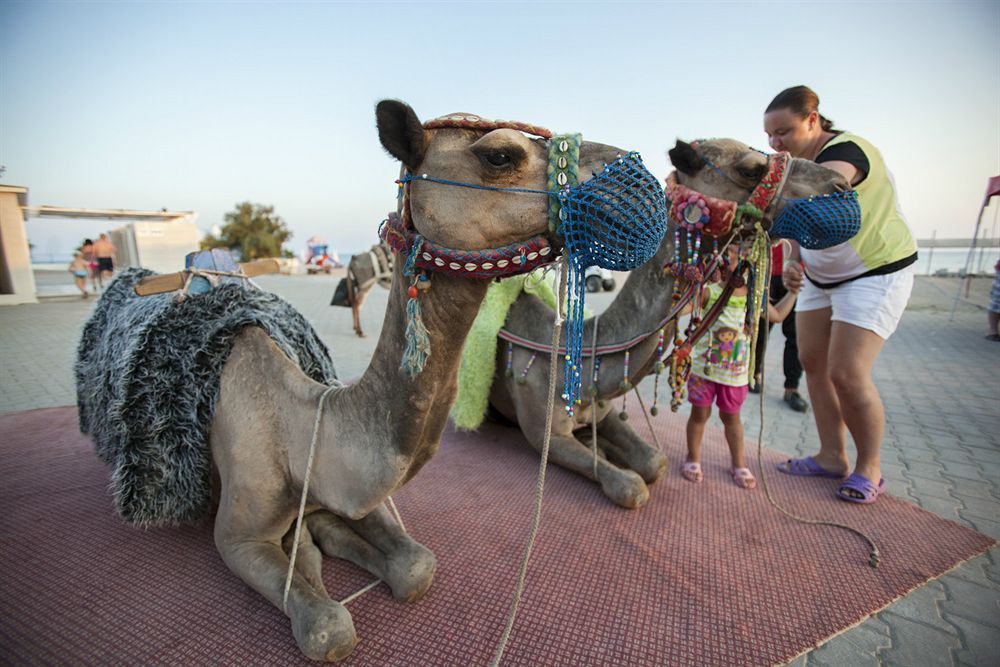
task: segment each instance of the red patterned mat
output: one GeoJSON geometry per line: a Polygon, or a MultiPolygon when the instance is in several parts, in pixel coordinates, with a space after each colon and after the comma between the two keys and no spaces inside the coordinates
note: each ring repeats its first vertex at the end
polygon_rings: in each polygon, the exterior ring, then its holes
{"type": "MultiPolygon", "coordinates": [[[[870,570],[864,545],[847,531],[794,524],[769,506],[761,489],[750,492],[735,488],[725,472],[726,451],[721,429],[706,429],[705,483],[697,486],[682,480],[675,470],[683,449],[683,417],[672,416],[655,420],[672,462],[668,477],[652,486],[649,505],[632,512],[607,503],[597,486],[551,466],[548,473],[542,523],[521,608],[503,665],[766,665],[786,661],[879,610],[898,597],[992,546],[994,540],[886,495],[873,506],[852,506],[834,499],[835,481],[771,476],[782,503],[802,513],[867,528],[880,545],[883,566],[870,570]]],[[[0,653],[7,664],[154,664],[159,665],[312,664],[299,655],[286,618],[226,569],[214,548],[210,527],[140,530],[124,525],[112,509],[107,472],[77,429],[74,407],[0,415],[0,653]]],[[[438,555],[438,577],[425,598],[417,604],[396,603],[383,585],[349,604],[361,642],[345,665],[483,665],[489,662],[504,626],[531,515],[537,460],[517,430],[491,425],[478,434],[446,433],[439,453],[395,499],[409,531],[438,555]]],[[[332,596],[340,600],[372,579],[352,564],[327,560],[324,579],[332,596]]]]}

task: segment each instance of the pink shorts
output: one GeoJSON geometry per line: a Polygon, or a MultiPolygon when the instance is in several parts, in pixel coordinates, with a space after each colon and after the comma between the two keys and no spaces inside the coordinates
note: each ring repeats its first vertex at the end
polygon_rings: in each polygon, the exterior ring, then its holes
{"type": "Polygon", "coordinates": [[[748,385],[732,386],[715,382],[695,375],[690,375],[688,385],[689,402],[698,407],[711,407],[714,398],[718,406],[720,412],[729,413],[739,413],[748,393],[748,385]]]}

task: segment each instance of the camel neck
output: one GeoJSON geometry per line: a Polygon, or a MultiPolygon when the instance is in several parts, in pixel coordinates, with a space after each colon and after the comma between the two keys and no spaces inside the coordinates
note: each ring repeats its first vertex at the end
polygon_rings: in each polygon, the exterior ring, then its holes
{"type": "Polygon", "coordinates": [[[411,455],[428,446],[435,446],[445,425],[454,397],[462,347],[487,290],[488,282],[443,275],[431,275],[431,288],[418,294],[421,316],[430,340],[430,354],[422,371],[413,377],[400,367],[405,344],[407,292],[410,281],[402,273],[404,258],[397,254],[392,285],[381,333],[370,365],[352,391],[357,392],[362,400],[369,400],[378,405],[380,414],[388,415],[394,441],[403,455],[411,455]]]}
{"type": "Polygon", "coordinates": [[[603,332],[614,333],[617,339],[625,340],[643,333],[652,332],[667,314],[672,302],[673,277],[663,270],[663,264],[673,256],[673,235],[669,230],[653,259],[631,273],[617,296],[600,317],[598,336],[600,340],[608,340],[603,332]]]}

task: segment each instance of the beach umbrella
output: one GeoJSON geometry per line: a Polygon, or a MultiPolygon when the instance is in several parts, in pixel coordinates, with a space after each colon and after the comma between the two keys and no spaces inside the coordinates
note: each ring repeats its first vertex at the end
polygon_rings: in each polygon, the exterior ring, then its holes
{"type": "Polygon", "coordinates": [[[964,280],[960,280],[949,318],[949,321],[953,319],[964,285],[966,298],[969,296],[971,285],[971,278],[969,270],[976,248],[982,218],[991,198],[1000,195],[1000,175],[988,179],[987,187],[975,227],[974,232],[964,268],[964,280]]]}

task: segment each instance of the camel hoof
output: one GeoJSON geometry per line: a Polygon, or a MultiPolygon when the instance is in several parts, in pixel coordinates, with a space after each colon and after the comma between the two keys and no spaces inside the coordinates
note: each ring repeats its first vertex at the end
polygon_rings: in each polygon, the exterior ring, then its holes
{"type": "Polygon", "coordinates": [[[358,641],[351,616],[345,607],[338,602],[326,600],[316,609],[311,609],[306,613],[298,614],[292,618],[292,626],[293,634],[302,653],[312,660],[332,662],[340,660],[349,655],[358,641]]]}
{"type": "Polygon", "coordinates": [[[604,493],[612,502],[626,509],[636,509],[646,504],[649,499],[649,493],[647,485],[638,474],[630,470],[620,470],[618,475],[605,479],[601,479],[601,486],[604,493]]]}
{"type": "Polygon", "coordinates": [[[436,572],[436,559],[433,553],[421,544],[415,542],[396,553],[390,555],[387,563],[388,567],[386,583],[390,586],[395,599],[405,602],[415,602],[422,598],[429,588],[436,572]]]}

